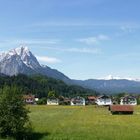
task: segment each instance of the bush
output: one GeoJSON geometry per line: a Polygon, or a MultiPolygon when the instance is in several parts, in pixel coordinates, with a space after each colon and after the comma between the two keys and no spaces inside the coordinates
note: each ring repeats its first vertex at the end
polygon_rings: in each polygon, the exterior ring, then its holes
{"type": "Polygon", "coordinates": [[[25,108],[25,103],[22,96],[22,92],[19,88],[15,87],[4,87],[4,88],[0,90],[0,132],[1,136],[6,137],[13,137],[19,140],[21,139],[25,139],[23,138],[26,137],[25,133],[28,131],[29,127],[30,124],[28,115],[29,111],[25,108]]]}
{"type": "Polygon", "coordinates": [[[47,99],[46,98],[42,98],[40,99],[36,102],[38,105],[42,105],[47,103],[47,99]]]}
{"type": "Polygon", "coordinates": [[[137,104],[140,105],[140,98],[137,98],[137,104]]]}

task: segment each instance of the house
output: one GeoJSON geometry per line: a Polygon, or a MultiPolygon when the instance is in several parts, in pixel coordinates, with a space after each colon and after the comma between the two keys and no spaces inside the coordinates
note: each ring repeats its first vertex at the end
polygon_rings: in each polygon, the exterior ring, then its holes
{"type": "Polygon", "coordinates": [[[35,102],[39,101],[39,98],[36,97],[35,100],[35,102]]]}
{"type": "Polygon", "coordinates": [[[61,96],[59,98],[59,105],[70,105],[70,100],[71,102],[70,98],[61,96]]]}
{"type": "Polygon", "coordinates": [[[25,102],[25,103],[30,104],[34,104],[35,102],[35,96],[33,95],[24,95],[23,98],[25,102]]]}
{"type": "Polygon", "coordinates": [[[106,95],[102,95],[102,96],[97,97],[95,102],[97,105],[101,105],[105,106],[108,105],[106,106],[111,105],[112,105],[112,101],[110,97],[106,95]]]}
{"type": "Polygon", "coordinates": [[[78,96],[73,98],[72,98],[70,103],[72,106],[75,105],[84,105],[85,107],[85,99],[82,97],[78,96]]]}
{"type": "Polygon", "coordinates": [[[47,105],[59,105],[59,99],[55,97],[51,97],[47,99],[47,105]]]}
{"type": "Polygon", "coordinates": [[[109,107],[109,111],[110,110],[112,114],[133,114],[134,110],[134,107],[131,105],[112,105],[109,107]]]}
{"type": "Polygon", "coordinates": [[[88,105],[92,105],[95,104],[96,98],[95,96],[88,96],[87,99],[87,103],[88,105]]]}
{"type": "Polygon", "coordinates": [[[137,105],[137,99],[133,96],[124,96],[126,97],[122,97],[120,100],[120,104],[123,105],[137,105]]]}
{"type": "Polygon", "coordinates": [[[119,99],[117,97],[113,97],[112,95],[111,100],[112,98],[112,104],[117,105],[115,104],[119,104],[119,99]]]}

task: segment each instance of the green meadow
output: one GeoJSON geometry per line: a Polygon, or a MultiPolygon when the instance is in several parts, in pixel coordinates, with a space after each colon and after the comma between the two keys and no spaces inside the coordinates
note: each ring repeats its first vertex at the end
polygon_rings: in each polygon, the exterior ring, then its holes
{"type": "Polygon", "coordinates": [[[86,106],[42,106],[34,105],[32,106],[28,106],[30,111],[30,119],[34,130],[34,134],[33,139],[38,140],[140,140],[140,106],[135,107],[135,111],[133,115],[111,115],[111,114],[106,107],[86,106]]]}

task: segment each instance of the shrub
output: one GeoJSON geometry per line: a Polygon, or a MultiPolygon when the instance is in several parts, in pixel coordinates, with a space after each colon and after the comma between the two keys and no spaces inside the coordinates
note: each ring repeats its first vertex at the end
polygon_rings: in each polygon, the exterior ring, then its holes
{"type": "Polygon", "coordinates": [[[0,90],[0,132],[1,136],[6,137],[13,137],[19,140],[22,139],[24,139],[22,138],[27,136],[23,135],[26,133],[28,129],[30,124],[28,114],[29,112],[27,108],[25,108],[25,104],[22,95],[22,91],[18,88],[14,86],[15,87],[4,87],[4,88],[0,90]]]}
{"type": "Polygon", "coordinates": [[[42,105],[47,103],[47,99],[46,98],[42,98],[40,99],[36,102],[38,105],[42,105]]]}

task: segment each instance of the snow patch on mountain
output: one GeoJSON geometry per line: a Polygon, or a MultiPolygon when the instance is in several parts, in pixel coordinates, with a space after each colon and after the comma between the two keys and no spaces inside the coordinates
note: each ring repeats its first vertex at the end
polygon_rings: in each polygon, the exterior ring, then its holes
{"type": "Polygon", "coordinates": [[[140,81],[140,78],[136,78],[126,77],[122,77],[109,75],[103,78],[96,78],[99,80],[123,80],[136,81],[140,81]]]}

